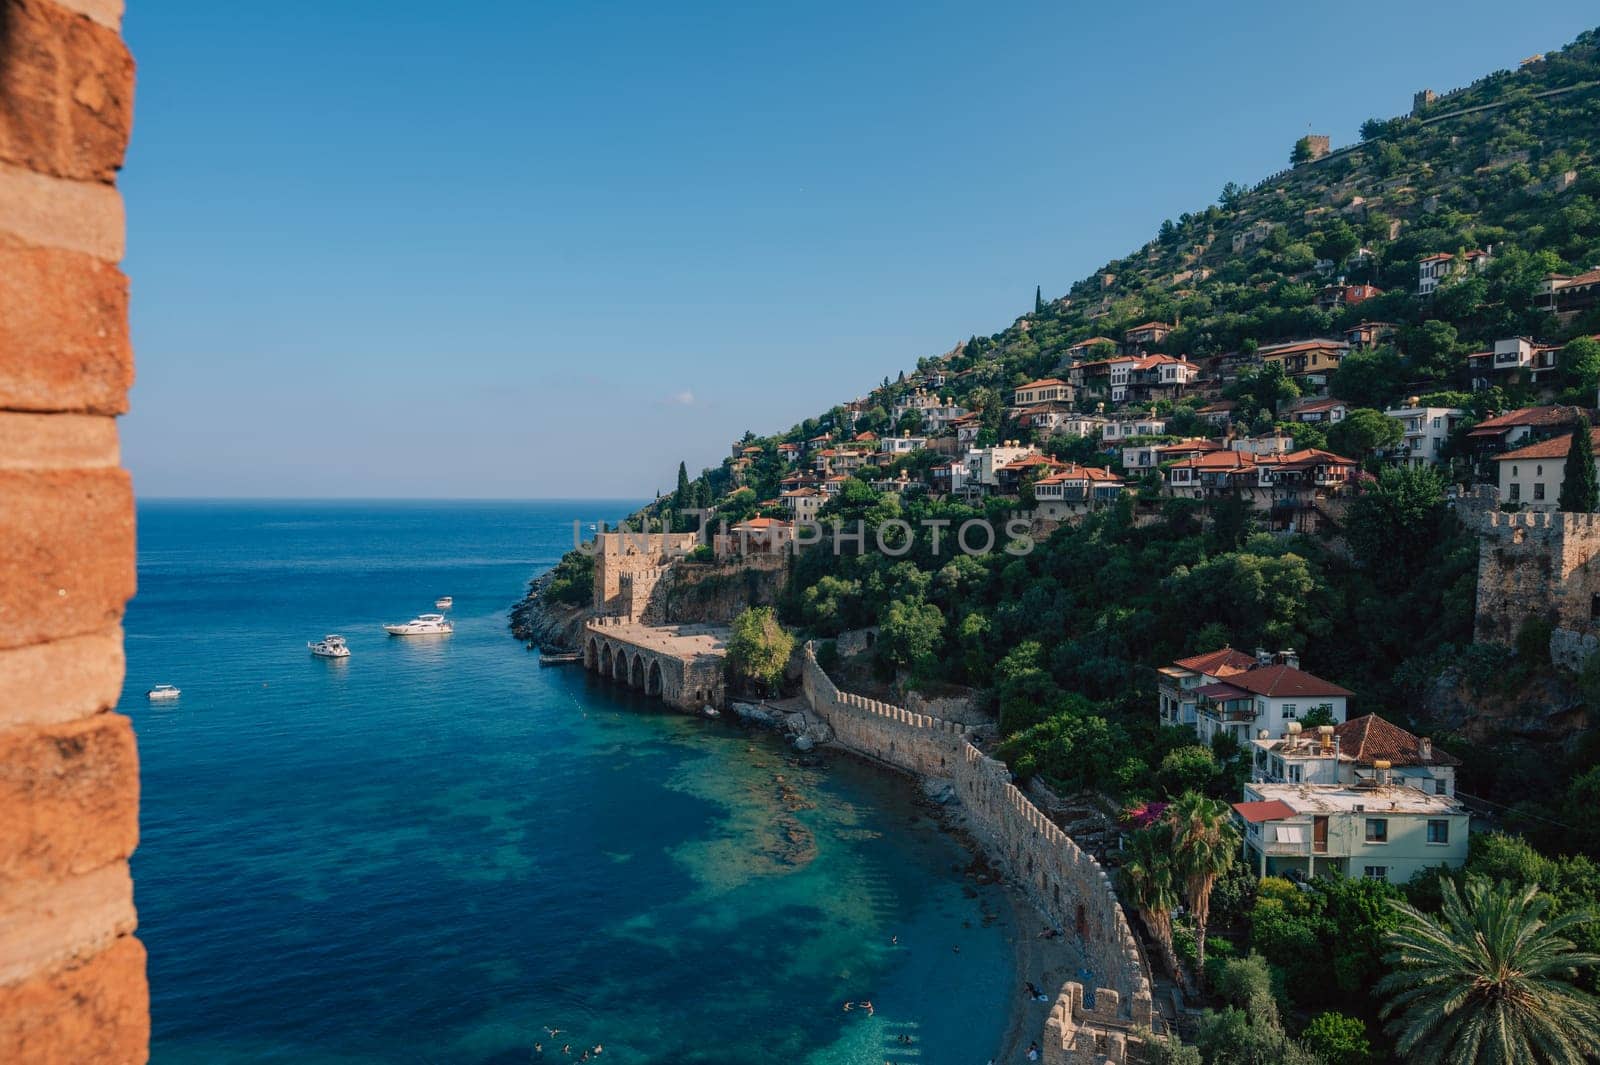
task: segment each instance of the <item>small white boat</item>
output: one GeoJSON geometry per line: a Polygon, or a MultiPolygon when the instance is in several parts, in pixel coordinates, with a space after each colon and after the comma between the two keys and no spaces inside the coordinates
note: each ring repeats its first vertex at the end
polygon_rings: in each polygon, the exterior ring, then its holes
{"type": "Polygon", "coordinates": [[[321,641],[308,642],[307,647],[314,656],[340,659],[349,657],[351,653],[344,638],[339,635],[327,635],[321,641]]]}
{"type": "Polygon", "coordinates": [[[448,595],[437,598],[434,604],[437,609],[444,610],[453,606],[453,597],[448,595]]]}
{"type": "Polygon", "coordinates": [[[423,614],[408,622],[400,624],[384,624],[383,629],[392,636],[407,636],[448,634],[453,631],[453,625],[440,614],[423,614]]]}
{"type": "Polygon", "coordinates": [[[166,701],[179,699],[181,693],[180,689],[170,684],[158,684],[147,692],[147,698],[152,701],[166,701]]]}

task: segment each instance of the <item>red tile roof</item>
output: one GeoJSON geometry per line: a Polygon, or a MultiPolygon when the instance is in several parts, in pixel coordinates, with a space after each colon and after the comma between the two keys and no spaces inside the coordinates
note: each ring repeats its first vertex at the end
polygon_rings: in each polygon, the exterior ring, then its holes
{"type": "Polygon", "coordinates": [[[1257,663],[1253,656],[1229,647],[1225,647],[1219,650],[1175,661],[1174,665],[1187,670],[1206,675],[1220,677],[1245,671],[1254,667],[1257,663]]]}
{"type": "Polygon", "coordinates": [[[1019,387],[1016,391],[1024,391],[1043,387],[1062,386],[1066,383],[1056,378],[1047,378],[1034,381],[1019,387]]]}
{"type": "Polygon", "coordinates": [[[1417,765],[1434,764],[1450,766],[1461,765],[1461,760],[1434,747],[1430,759],[1422,759],[1419,738],[1396,725],[1374,714],[1368,714],[1334,726],[1334,735],[1339,738],[1340,754],[1352,757],[1359,763],[1366,764],[1378,760],[1386,760],[1395,765],[1417,765]]]}
{"type": "Polygon", "coordinates": [[[1470,430],[1468,435],[1483,437],[1500,435],[1512,428],[1522,426],[1541,427],[1570,424],[1578,414],[1577,408],[1557,405],[1524,408],[1484,420],[1470,430]]]}
{"type": "Polygon", "coordinates": [[[1170,323],[1155,321],[1150,321],[1125,330],[1125,334],[1147,330],[1156,329],[1165,329],[1170,331],[1173,327],[1170,323]]]}
{"type": "MultiPolygon", "coordinates": [[[[1532,444],[1495,456],[1495,460],[1502,462],[1507,461],[1563,458],[1569,450],[1572,435],[1569,431],[1546,440],[1532,444]]],[[[1600,428],[1591,428],[1591,453],[1600,453],[1600,428]]]]}
{"type": "Polygon", "coordinates": [[[1228,683],[1253,693],[1271,698],[1314,697],[1351,697],[1353,693],[1318,677],[1287,665],[1278,664],[1258,667],[1241,674],[1230,677],[1228,683]]]}
{"type": "Polygon", "coordinates": [[[1259,823],[1283,819],[1296,816],[1297,812],[1283,800],[1276,799],[1272,800],[1234,803],[1232,807],[1243,819],[1250,823],[1259,823]]]}

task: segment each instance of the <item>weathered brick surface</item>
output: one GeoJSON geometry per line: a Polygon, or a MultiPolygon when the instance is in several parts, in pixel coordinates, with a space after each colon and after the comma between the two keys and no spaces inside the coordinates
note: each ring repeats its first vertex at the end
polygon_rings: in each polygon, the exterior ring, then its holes
{"type": "Polygon", "coordinates": [[[61,881],[130,855],[138,841],[138,761],[130,719],[117,713],[99,713],[76,721],[47,726],[21,726],[0,731],[0,809],[7,813],[0,821],[0,900],[20,884],[61,881]]]}
{"type": "Polygon", "coordinates": [[[40,470],[115,467],[119,462],[119,446],[116,422],[113,417],[87,414],[48,414],[8,412],[0,409],[0,470],[40,470]]]}
{"type": "Polygon", "coordinates": [[[134,64],[117,31],[51,0],[0,0],[0,24],[6,35],[0,54],[0,159],[40,173],[82,180],[111,182],[122,163],[132,120],[134,64]]]}
{"type": "Polygon", "coordinates": [[[27,692],[26,698],[0,698],[0,729],[28,724],[47,725],[74,720],[113,706],[121,691],[125,665],[122,628],[114,625],[98,632],[25,647],[0,650],[0,692],[27,692]]]}
{"type": "Polygon", "coordinates": [[[113,30],[119,30],[125,7],[123,0],[54,0],[61,6],[84,15],[113,30]]]}
{"type": "Polygon", "coordinates": [[[0,231],[0,408],[35,411],[80,411],[115,415],[126,411],[126,395],[134,377],[128,331],[128,281],[118,267],[83,253],[29,245],[0,231]]]}
{"type": "Polygon", "coordinates": [[[77,181],[40,174],[0,161],[0,233],[9,233],[30,244],[82,252],[113,263],[122,260],[125,247],[125,219],[122,199],[113,186],[94,182],[77,181]]]}
{"type": "MultiPolygon", "coordinates": [[[[0,987],[15,984],[52,969],[87,959],[111,946],[117,938],[131,934],[137,926],[128,863],[119,861],[70,880],[43,884],[22,884],[0,896],[0,987]]],[[[0,1044],[0,1061],[13,1061],[6,1047],[0,1044]]]]}
{"type": "Polygon", "coordinates": [[[103,630],[119,621],[124,605],[135,591],[133,499],[128,474],[120,469],[70,471],[0,471],[0,546],[0,648],[15,647],[103,630]]]}
{"type": "Polygon", "coordinates": [[[5,1060],[21,1065],[135,1065],[145,1061],[149,1029],[145,950],[135,938],[123,936],[102,952],[84,962],[39,975],[8,988],[0,988],[0,1045],[9,1056],[5,1060]]]}

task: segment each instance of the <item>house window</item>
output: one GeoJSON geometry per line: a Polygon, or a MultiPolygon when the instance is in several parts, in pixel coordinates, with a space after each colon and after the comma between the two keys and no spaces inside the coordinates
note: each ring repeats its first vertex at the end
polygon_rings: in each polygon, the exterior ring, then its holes
{"type": "Polygon", "coordinates": [[[1291,765],[1288,769],[1288,780],[1292,783],[1302,783],[1302,767],[1299,765],[1291,765]]]}
{"type": "Polygon", "coordinates": [[[1317,710],[1325,713],[1330,716],[1333,716],[1333,705],[1330,703],[1322,703],[1317,706],[1317,710]]]}
{"type": "Polygon", "coordinates": [[[1436,820],[1430,819],[1427,823],[1427,844],[1449,844],[1449,820],[1436,820]]]}
{"type": "Polygon", "coordinates": [[[1509,497],[1511,501],[1516,501],[1520,499],[1520,483],[1512,482],[1509,487],[1509,497]]]}
{"type": "Polygon", "coordinates": [[[1363,871],[1363,878],[1370,880],[1387,880],[1387,866],[1364,866],[1363,871]]]}
{"type": "Polygon", "coordinates": [[[1387,843],[1387,819],[1379,818],[1370,818],[1365,820],[1365,840],[1369,843],[1387,843]]]}
{"type": "Polygon", "coordinates": [[[1439,795],[1446,795],[1446,785],[1444,781],[1436,779],[1434,782],[1434,794],[1439,795]]]}
{"type": "Polygon", "coordinates": [[[1297,704],[1292,704],[1284,703],[1282,709],[1282,715],[1285,720],[1291,720],[1297,718],[1297,704]]]}
{"type": "Polygon", "coordinates": [[[1545,499],[1545,485],[1541,482],[1536,482],[1533,486],[1533,499],[1537,501],[1545,499]]]}
{"type": "Polygon", "coordinates": [[[1542,464],[1536,466],[1536,476],[1542,477],[1542,464]]]}

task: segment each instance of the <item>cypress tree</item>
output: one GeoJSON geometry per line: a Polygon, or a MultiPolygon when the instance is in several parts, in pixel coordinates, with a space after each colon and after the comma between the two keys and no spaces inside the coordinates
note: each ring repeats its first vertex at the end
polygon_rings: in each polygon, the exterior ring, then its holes
{"type": "Polygon", "coordinates": [[[674,506],[680,509],[687,505],[689,493],[689,482],[685,463],[681,460],[677,474],[677,480],[674,506]]]}
{"type": "Polygon", "coordinates": [[[1590,424],[1585,416],[1580,415],[1576,421],[1563,471],[1563,479],[1559,499],[1559,508],[1562,512],[1587,513],[1600,510],[1600,483],[1597,478],[1591,441],[1590,424]]]}
{"type": "Polygon", "coordinates": [[[1042,286],[1036,286],[1035,309],[1036,314],[1044,312],[1044,303],[1042,299],[1042,286]]]}

